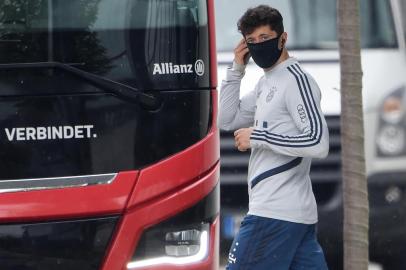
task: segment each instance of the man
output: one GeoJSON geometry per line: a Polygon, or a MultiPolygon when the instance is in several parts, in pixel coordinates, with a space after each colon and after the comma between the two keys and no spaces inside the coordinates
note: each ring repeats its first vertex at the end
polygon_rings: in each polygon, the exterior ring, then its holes
{"type": "Polygon", "coordinates": [[[264,5],[247,10],[238,23],[238,28],[244,37],[234,50],[235,57],[233,65],[227,72],[226,80],[222,84],[220,95],[219,128],[226,130],[235,130],[235,144],[239,151],[251,150],[248,174],[249,212],[242,222],[239,233],[235,238],[230,251],[227,269],[232,270],[242,269],[249,270],[327,269],[323,252],[316,238],[317,208],[309,176],[311,158],[324,158],[328,155],[329,141],[327,125],[320,108],[321,93],[314,79],[304,71],[296,59],[290,57],[285,46],[288,36],[284,30],[282,17],[278,10],[264,5]],[[264,74],[251,92],[240,99],[239,88],[250,55],[258,66],[264,69],[264,74]]]}

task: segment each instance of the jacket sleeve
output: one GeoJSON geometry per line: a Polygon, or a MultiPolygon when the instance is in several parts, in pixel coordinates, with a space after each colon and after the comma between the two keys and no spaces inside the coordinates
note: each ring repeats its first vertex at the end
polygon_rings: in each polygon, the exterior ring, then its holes
{"type": "Polygon", "coordinates": [[[245,66],[242,66],[234,63],[233,68],[229,68],[227,71],[226,79],[222,81],[222,85],[220,91],[219,113],[218,118],[218,127],[223,130],[228,130],[228,131],[251,126],[253,125],[255,112],[256,100],[256,88],[245,95],[240,99],[240,91],[241,81],[244,75],[245,66]]]}
{"type": "Polygon", "coordinates": [[[328,155],[329,147],[329,136],[326,121],[320,107],[321,92],[313,78],[307,74],[302,72],[298,66],[288,68],[292,76],[293,80],[289,80],[285,93],[285,101],[287,110],[291,119],[297,128],[297,133],[293,134],[281,134],[273,133],[269,130],[263,129],[254,129],[250,139],[251,148],[258,148],[269,149],[277,153],[290,156],[303,157],[324,158],[328,155]]]}

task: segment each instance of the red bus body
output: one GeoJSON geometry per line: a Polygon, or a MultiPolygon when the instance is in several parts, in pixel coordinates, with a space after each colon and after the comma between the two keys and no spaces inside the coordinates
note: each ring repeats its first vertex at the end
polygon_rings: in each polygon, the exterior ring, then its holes
{"type": "MultiPolygon", "coordinates": [[[[99,184],[58,188],[41,188],[34,190],[3,191],[0,195],[0,235],[4,226],[12,226],[22,224],[29,226],[49,222],[55,223],[74,220],[83,220],[102,217],[116,217],[116,222],[99,265],[98,269],[108,270],[117,269],[131,269],[131,262],[138,261],[133,258],[140,240],[145,231],[180,214],[200,202],[214,191],[218,210],[219,162],[219,137],[216,123],[217,113],[217,84],[216,55],[213,0],[207,0],[207,11],[209,38],[209,59],[210,87],[209,91],[211,103],[210,128],[207,133],[202,139],[182,150],[153,163],[135,170],[126,170],[110,173],[116,173],[114,180],[106,184],[99,184]]],[[[147,265],[135,269],[195,269],[206,270],[218,268],[219,238],[219,218],[218,213],[213,217],[208,230],[208,249],[206,254],[199,260],[184,261],[180,263],[162,263],[147,265]]],[[[3,254],[18,253],[15,249],[7,251],[7,247],[2,247],[0,251],[0,260],[3,254]]],[[[5,266],[0,262],[1,269],[14,266],[13,262],[5,266]]],[[[4,69],[15,68],[2,62],[4,69]]],[[[33,258],[30,262],[34,270],[36,262],[33,258]]],[[[24,261],[31,256],[24,251],[24,261]]],[[[42,254],[35,254],[36,258],[41,258],[42,254]]],[[[108,151],[111,146],[105,145],[108,151]]],[[[29,245],[39,246],[33,244],[29,241],[29,245]]],[[[5,79],[0,77],[0,82],[5,79]]],[[[0,97],[6,99],[11,97],[0,97]]]]}

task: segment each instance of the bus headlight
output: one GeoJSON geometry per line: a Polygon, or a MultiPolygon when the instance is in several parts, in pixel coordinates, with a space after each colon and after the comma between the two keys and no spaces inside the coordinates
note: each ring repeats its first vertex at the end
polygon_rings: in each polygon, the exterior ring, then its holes
{"type": "Polygon", "coordinates": [[[146,239],[150,239],[141,243],[137,250],[142,250],[143,256],[135,257],[133,261],[127,264],[127,269],[134,269],[142,267],[168,264],[173,265],[182,265],[199,262],[203,260],[207,257],[209,250],[209,230],[210,226],[208,223],[204,223],[192,229],[187,229],[179,231],[162,232],[160,233],[151,231],[147,232],[146,239]],[[155,237],[159,236],[163,237],[163,239],[153,239],[150,237],[155,237]],[[160,241],[162,245],[158,244],[160,241]]]}
{"type": "Polygon", "coordinates": [[[405,87],[392,92],[389,96],[387,96],[381,106],[379,123],[377,137],[376,141],[377,145],[377,152],[379,156],[391,157],[395,156],[406,155],[406,136],[405,138],[406,130],[406,116],[405,112],[406,106],[406,102],[405,87]]]}
{"type": "Polygon", "coordinates": [[[210,248],[210,231],[211,225],[218,216],[219,210],[219,187],[218,184],[211,193],[197,204],[173,217],[149,228],[144,231],[138,243],[131,261],[127,265],[127,269],[135,269],[144,267],[157,266],[164,269],[165,265],[186,265],[200,262],[204,260],[208,257],[210,248]]]}
{"type": "MultiPolygon", "coordinates": [[[[166,255],[176,257],[183,257],[195,255],[202,249],[201,247],[205,244],[207,236],[203,235],[204,233],[208,233],[208,229],[199,230],[193,229],[191,230],[186,230],[174,232],[170,232],[166,234],[165,239],[166,244],[165,249],[166,255]]],[[[208,227],[206,223],[204,227],[208,227]]]]}

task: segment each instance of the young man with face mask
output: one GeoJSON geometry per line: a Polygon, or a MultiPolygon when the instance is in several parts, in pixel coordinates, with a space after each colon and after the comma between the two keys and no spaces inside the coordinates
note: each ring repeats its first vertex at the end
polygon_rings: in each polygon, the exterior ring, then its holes
{"type": "Polygon", "coordinates": [[[241,224],[240,230],[235,238],[230,251],[227,270],[245,269],[266,270],[310,269],[325,270],[327,267],[323,253],[316,236],[317,207],[310,180],[309,173],[312,158],[323,158],[327,156],[329,147],[329,139],[327,125],[320,108],[321,93],[315,80],[303,69],[295,58],[290,57],[285,46],[289,35],[284,30],[282,17],[278,10],[262,5],[246,11],[239,21],[237,26],[244,37],[234,50],[235,57],[233,67],[228,70],[226,78],[222,85],[220,95],[219,128],[226,130],[235,130],[235,144],[239,151],[251,150],[248,174],[249,212],[241,224]],[[264,74],[250,93],[240,98],[240,83],[244,76],[244,70],[250,56],[264,70],[264,74]]]}

